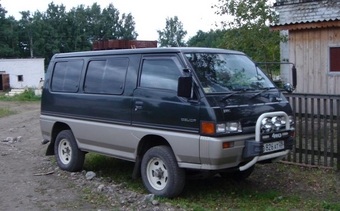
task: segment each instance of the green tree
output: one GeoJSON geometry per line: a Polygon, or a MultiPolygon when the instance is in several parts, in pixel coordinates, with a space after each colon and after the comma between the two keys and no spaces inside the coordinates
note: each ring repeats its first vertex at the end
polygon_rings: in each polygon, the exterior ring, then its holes
{"type": "Polygon", "coordinates": [[[98,32],[99,36],[98,36],[93,40],[98,40],[117,39],[132,40],[136,39],[138,35],[135,31],[135,22],[133,17],[130,13],[128,14],[123,13],[121,16],[120,13],[113,5],[114,4],[109,4],[108,8],[103,9],[101,16],[99,18],[98,32]]]}
{"type": "Polygon", "coordinates": [[[135,22],[133,17],[130,12],[129,14],[123,14],[122,17],[123,22],[121,23],[120,36],[121,37],[120,39],[130,40],[134,40],[137,39],[139,33],[135,32],[135,22]]]}
{"type": "Polygon", "coordinates": [[[135,29],[135,22],[133,17],[130,13],[120,15],[119,11],[111,4],[102,10],[96,2],[91,6],[86,7],[83,5],[73,8],[68,12],[63,4],[59,5],[49,2],[46,12],[41,12],[37,11],[33,13],[26,11],[21,11],[21,18],[18,22],[12,17],[6,18],[7,11],[0,5],[0,57],[44,57],[46,67],[54,53],[92,50],[92,43],[96,40],[119,39],[136,39],[138,35],[135,29]]]}
{"type": "Polygon", "coordinates": [[[33,18],[30,13],[30,11],[21,11],[20,13],[22,17],[19,21],[20,37],[19,42],[20,40],[20,44],[21,50],[22,50],[21,55],[25,57],[28,56],[32,58],[34,57],[34,47],[33,43],[36,36],[37,30],[35,30],[33,18]]]}
{"type": "Polygon", "coordinates": [[[21,55],[19,55],[18,34],[18,24],[15,20],[11,15],[8,19],[6,16],[7,12],[0,4],[0,53],[0,57],[5,57],[3,58],[10,57],[17,57],[21,55]]]}
{"type": "Polygon", "coordinates": [[[45,31],[44,35],[47,40],[45,43],[45,61],[49,61],[49,60],[54,54],[62,52],[68,52],[68,50],[65,50],[65,43],[67,22],[66,9],[64,5],[63,4],[59,5],[55,5],[53,2],[49,4],[47,9],[45,13],[45,31]]]}
{"type": "Polygon", "coordinates": [[[270,7],[270,0],[219,0],[219,4],[214,6],[217,8],[217,14],[222,15],[228,15],[233,17],[231,20],[224,23],[228,30],[226,31],[224,41],[220,47],[242,51],[246,53],[256,61],[280,61],[280,48],[279,44],[281,39],[279,33],[270,31],[269,25],[275,23],[278,19],[278,17],[274,10],[270,7]]]}
{"type": "Polygon", "coordinates": [[[188,40],[187,45],[191,47],[214,47],[212,48],[220,47],[222,44],[224,36],[226,32],[227,31],[223,30],[217,29],[219,30],[211,30],[208,32],[204,32],[201,30],[198,31],[195,36],[192,37],[188,40]]]}
{"type": "Polygon", "coordinates": [[[80,51],[91,50],[92,48],[90,39],[91,37],[92,32],[88,31],[91,29],[88,25],[88,11],[86,11],[86,9],[84,5],[79,5],[79,6],[72,8],[67,14],[67,33],[65,38],[66,40],[67,52],[76,51],[80,51]]]}
{"type": "Polygon", "coordinates": [[[188,32],[183,29],[183,25],[181,21],[180,22],[177,16],[173,17],[175,18],[167,18],[166,20],[166,24],[165,28],[161,31],[162,30],[158,30],[159,37],[158,41],[160,45],[160,47],[175,47],[186,46],[184,39],[184,38],[188,32]]]}

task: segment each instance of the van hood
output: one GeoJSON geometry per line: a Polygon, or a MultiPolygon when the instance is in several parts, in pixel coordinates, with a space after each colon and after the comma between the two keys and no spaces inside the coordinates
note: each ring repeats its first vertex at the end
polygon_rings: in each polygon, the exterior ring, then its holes
{"type": "Polygon", "coordinates": [[[256,95],[256,92],[250,92],[228,96],[228,94],[216,95],[210,95],[206,96],[207,101],[213,109],[216,116],[216,120],[219,122],[234,121],[240,121],[243,128],[250,127],[254,127],[259,116],[264,113],[278,111],[285,111],[288,115],[292,115],[292,111],[291,107],[289,103],[282,93],[277,90],[273,90],[264,94],[256,95]]]}

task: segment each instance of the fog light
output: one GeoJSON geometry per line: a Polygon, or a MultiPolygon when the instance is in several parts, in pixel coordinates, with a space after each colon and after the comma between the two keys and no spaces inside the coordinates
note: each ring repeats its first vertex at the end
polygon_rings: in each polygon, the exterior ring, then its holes
{"type": "Polygon", "coordinates": [[[273,124],[271,123],[271,119],[267,118],[264,118],[261,122],[262,126],[261,126],[263,130],[267,131],[265,132],[270,132],[273,128],[273,124]]]}
{"type": "Polygon", "coordinates": [[[234,142],[223,142],[222,144],[222,148],[225,149],[234,147],[234,142]]]}
{"type": "Polygon", "coordinates": [[[279,130],[281,126],[281,118],[276,116],[272,118],[271,121],[271,122],[275,128],[275,130],[279,130]]]}

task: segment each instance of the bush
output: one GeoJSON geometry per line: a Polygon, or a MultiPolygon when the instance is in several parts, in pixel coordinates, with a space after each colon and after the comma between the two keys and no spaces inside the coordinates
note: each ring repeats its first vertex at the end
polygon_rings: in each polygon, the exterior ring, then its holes
{"type": "Polygon", "coordinates": [[[35,95],[34,89],[28,89],[23,92],[24,93],[13,95],[15,96],[8,96],[4,95],[0,96],[0,100],[9,101],[37,101],[41,100],[41,96],[39,96],[35,95]]]}

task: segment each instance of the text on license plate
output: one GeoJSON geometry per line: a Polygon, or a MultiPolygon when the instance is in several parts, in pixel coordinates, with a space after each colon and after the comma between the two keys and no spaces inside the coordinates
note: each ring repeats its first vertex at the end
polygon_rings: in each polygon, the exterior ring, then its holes
{"type": "Polygon", "coordinates": [[[274,142],[266,143],[263,145],[263,153],[264,153],[280,150],[284,149],[284,141],[278,141],[274,142]]]}

